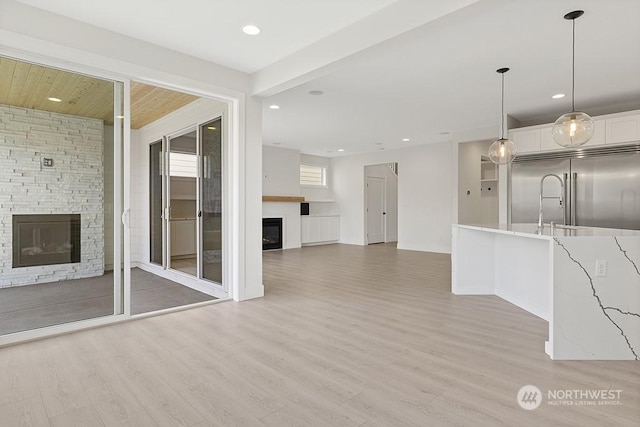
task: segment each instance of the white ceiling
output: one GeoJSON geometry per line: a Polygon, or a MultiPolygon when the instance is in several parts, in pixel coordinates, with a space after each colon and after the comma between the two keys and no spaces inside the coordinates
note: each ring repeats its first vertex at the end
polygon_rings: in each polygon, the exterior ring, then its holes
{"type": "Polygon", "coordinates": [[[392,0],[113,0],[106,1],[86,0],[19,0],[20,2],[138,39],[246,72],[254,72],[396,1],[392,0]],[[246,36],[241,29],[248,24],[257,25],[262,31],[259,36],[246,36]]]}
{"type": "Polygon", "coordinates": [[[506,76],[506,113],[525,123],[545,122],[570,109],[571,23],[563,19],[564,13],[580,8],[586,12],[576,23],[576,108],[595,114],[640,107],[640,0],[291,0],[112,0],[105,2],[78,0],[19,0],[24,3],[250,73],[260,92],[272,95],[264,100],[263,141],[312,154],[335,156],[451,140],[462,140],[479,135],[497,136],[500,101],[500,78],[495,69],[506,66],[512,69],[506,76]],[[239,29],[247,23],[254,23],[264,30],[259,37],[247,37],[239,29]],[[568,94],[563,100],[551,100],[551,95],[560,92],[568,94]],[[309,96],[309,90],[322,90],[323,96],[309,96]],[[279,104],[280,110],[268,109],[270,104],[279,104]]]}
{"type": "Polygon", "coordinates": [[[512,68],[506,75],[506,113],[525,123],[551,122],[559,115],[570,110],[571,22],[563,19],[564,13],[580,8],[585,9],[585,15],[576,21],[576,107],[592,114],[640,107],[640,0],[545,1],[483,1],[387,41],[364,52],[336,71],[266,99],[263,120],[264,144],[274,144],[312,154],[335,156],[451,140],[463,140],[478,135],[498,136],[500,110],[500,76],[494,70],[503,67],[512,68]],[[566,93],[567,97],[556,101],[550,98],[555,93],[566,93]],[[307,93],[312,90],[323,90],[324,96],[312,96],[307,93]],[[280,110],[267,109],[270,104],[280,105],[280,110]]]}

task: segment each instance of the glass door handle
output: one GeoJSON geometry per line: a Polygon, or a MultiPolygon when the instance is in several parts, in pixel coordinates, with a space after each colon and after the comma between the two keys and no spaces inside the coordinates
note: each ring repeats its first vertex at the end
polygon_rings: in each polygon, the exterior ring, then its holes
{"type": "Polygon", "coordinates": [[[130,220],[129,222],[130,214],[130,209],[125,209],[127,210],[124,210],[121,216],[121,219],[122,223],[125,227],[129,228],[129,226],[130,220]]]}

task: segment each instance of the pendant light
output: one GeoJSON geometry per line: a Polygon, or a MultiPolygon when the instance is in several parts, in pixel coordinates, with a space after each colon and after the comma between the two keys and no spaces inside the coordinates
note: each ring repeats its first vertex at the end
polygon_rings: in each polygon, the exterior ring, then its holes
{"type": "Polygon", "coordinates": [[[502,75],[501,116],[500,122],[501,128],[501,138],[492,143],[489,149],[489,157],[492,162],[496,164],[508,164],[512,162],[516,155],[516,147],[513,141],[504,138],[504,75],[510,68],[501,68],[495,71],[502,75]]]}
{"type": "Polygon", "coordinates": [[[592,118],[584,112],[575,111],[575,20],[585,13],[581,10],[577,10],[564,15],[564,19],[572,21],[572,111],[559,117],[554,124],[552,130],[552,135],[555,142],[562,147],[569,148],[579,147],[589,141],[593,135],[594,131],[594,123],[592,118]]]}

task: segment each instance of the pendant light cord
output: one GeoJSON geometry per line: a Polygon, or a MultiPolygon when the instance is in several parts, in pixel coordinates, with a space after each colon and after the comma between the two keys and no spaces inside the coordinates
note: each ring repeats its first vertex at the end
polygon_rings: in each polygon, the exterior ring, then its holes
{"type": "Polygon", "coordinates": [[[576,18],[572,19],[572,112],[575,112],[575,19],[576,18]]]}
{"type": "Polygon", "coordinates": [[[504,139],[504,72],[500,75],[502,76],[502,80],[501,103],[501,139],[504,139]]]}

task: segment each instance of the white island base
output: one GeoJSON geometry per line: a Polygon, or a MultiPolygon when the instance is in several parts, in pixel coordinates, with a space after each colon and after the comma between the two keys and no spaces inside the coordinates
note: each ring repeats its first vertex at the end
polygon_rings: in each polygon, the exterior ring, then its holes
{"type": "Polygon", "coordinates": [[[496,295],[524,309],[549,322],[549,338],[545,345],[546,352],[554,360],[640,360],[640,231],[579,227],[567,229],[545,227],[541,233],[534,224],[514,224],[510,226],[483,226],[453,225],[452,248],[452,293],[460,295],[496,295]]]}

